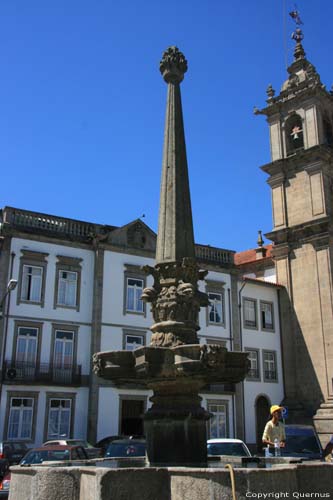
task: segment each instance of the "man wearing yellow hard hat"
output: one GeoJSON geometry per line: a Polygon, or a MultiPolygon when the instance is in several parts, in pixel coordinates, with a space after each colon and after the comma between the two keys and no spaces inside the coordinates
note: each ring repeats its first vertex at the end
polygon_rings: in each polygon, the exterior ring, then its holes
{"type": "Polygon", "coordinates": [[[285,447],[286,437],[284,424],[280,421],[281,411],[283,407],[276,405],[271,405],[270,411],[271,419],[267,423],[264,430],[262,438],[262,443],[271,447],[276,447],[277,442],[279,447],[285,447]]]}

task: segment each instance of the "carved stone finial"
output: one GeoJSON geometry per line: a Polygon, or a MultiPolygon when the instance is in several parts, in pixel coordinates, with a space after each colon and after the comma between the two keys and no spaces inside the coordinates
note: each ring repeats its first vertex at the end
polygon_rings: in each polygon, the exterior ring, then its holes
{"type": "Polygon", "coordinates": [[[171,45],[163,54],[162,59],[160,62],[160,70],[162,75],[164,79],[167,83],[180,83],[184,77],[184,73],[188,70],[187,61],[184,56],[177,47],[171,45]]]}
{"type": "Polygon", "coordinates": [[[294,52],[294,56],[295,60],[304,59],[306,54],[305,53],[304,49],[301,42],[304,38],[303,31],[299,28],[298,28],[291,34],[292,39],[296,41],[296,44],[294,52]]]}
{"type": "Polygon", "coordinates": [[[262,231],[260,230],[258,230],[258,236],[257,243],[259,247],[262,247],[264,243],[262,236],[262,231]]]}
{"type": "Polygon", "coordinates": [[[270,102],[273,98],[275,94],[275,90],[273,88],[271,84],[269,84],[267,88],[266,93],[268,97],[268,99],[270,102]]]}

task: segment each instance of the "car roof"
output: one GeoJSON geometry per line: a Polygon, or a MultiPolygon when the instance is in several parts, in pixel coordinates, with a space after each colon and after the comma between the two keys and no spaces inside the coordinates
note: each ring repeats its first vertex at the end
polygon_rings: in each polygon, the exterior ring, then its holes
{"type": "Polygon", "coordinates": [[[207,443],[240,443],[245,444],[242,440],[238,439],[230,438],[214,438],[216,439],[211,439],[207,440],[207,443]]]}
{"type": "Polygon", "coordinates": [[[300,429],[304,428],[309,429],[313,429],[314,431],[314,427],[312,425],[300,424],[285,424],[285,428],[296,428],[294,429],[298,428],[300,429]]]}
{"type": "Polygon", "coordinates": [[[110,445],[115,444],[127,444],[142,443],[146,443],[146,440],[144,439],[116,439],[109,443],[110,445]]]}

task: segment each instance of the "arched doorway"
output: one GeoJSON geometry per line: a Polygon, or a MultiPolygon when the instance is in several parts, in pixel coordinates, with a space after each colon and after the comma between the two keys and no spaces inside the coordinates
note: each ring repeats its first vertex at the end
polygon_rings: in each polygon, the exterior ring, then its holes
{"type": "Polygon", "coordinates": [[[270,404],[266,396],[259,396],[256,401],[255,405],[256,419],[256,438],[257,448],[258,452],[262,450],[262,435],[266,424],[269,419],[269,414],[270,404]]]}

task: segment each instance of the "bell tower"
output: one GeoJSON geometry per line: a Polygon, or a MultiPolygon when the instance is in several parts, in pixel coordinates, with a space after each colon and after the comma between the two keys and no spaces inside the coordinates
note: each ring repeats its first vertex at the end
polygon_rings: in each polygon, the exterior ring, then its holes
{"type": "Polygon", "coordinates": [[[261,167],[269,176],[268,181],[272,194],[273,230],[266,235],[274,244],[273,251],[276,267],[277,281],[285,286],[286,293],[281,299],[281,316],[284,363],[285,403],[294,422],[314,422],[323,442],[333,431],[333,290],[332,286],[333,240],[333,94],[326,90],[314,66],[308,61],[302,44],[303,34],[298,24],[292,36],[295,41],[294,60],[288,68],[288,77],[282,86],[280,94],[276,95],[271,85],[267,89],[267,106],[255,113],[266,115],[270,132],[271,162],[261,167]]]}

